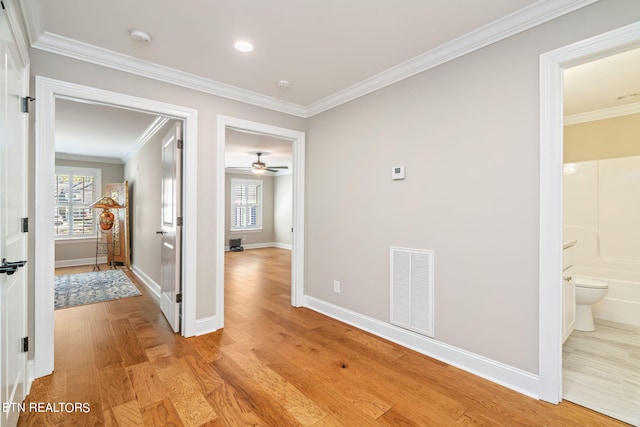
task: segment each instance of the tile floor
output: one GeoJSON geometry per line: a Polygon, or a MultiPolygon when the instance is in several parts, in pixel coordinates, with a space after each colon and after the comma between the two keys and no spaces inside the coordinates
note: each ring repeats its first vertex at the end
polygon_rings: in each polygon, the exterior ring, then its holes
{"type": "Polygon", "coordinates": [[[570,401],[616,418],[635,426],[640,426],[640,327],[596,319],[596,331],[592,332],[574,331],[563,346],[563,398],[570,401]]]}

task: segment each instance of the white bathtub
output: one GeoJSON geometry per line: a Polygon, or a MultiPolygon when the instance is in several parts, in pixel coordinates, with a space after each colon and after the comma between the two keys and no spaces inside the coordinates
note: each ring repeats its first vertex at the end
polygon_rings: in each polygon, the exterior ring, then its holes
{"type": "Polygon", "coordinates": [[[633,325],[640,326],[640,281],[636,274],[622,271],[610,270],[576,266],[576,276],[584,277],[605,282],[609,285],[609,290],[605,298],[592,306],[593,314],[595,318],[633,325]]]}

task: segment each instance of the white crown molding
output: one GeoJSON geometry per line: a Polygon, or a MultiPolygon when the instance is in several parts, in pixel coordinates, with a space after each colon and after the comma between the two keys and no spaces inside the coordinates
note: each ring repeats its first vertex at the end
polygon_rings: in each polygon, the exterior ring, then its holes
{"type": "Polygon", "coordinates": [[[315,115],[425,71],[539,25],[593,3],[598,0],[542,0],[528,7],[504,17],[487,25],[413,58],[326,98],[308,105],[306,109],[308,117],[315,115]]]}
{"type": "Polygon", "coordinates": [[[32,44],[33,48],[95,64],[137,75],[157,80],[222,97],[297,116],[306,117],[306,110],[302,106],[212,80],[132,57],[51,33],[45,32],[32,44]]]}
{"type": "Polygon", "coordinates": [[[170,119],[166,117],[157,116],[154,120],[138,139],[134,145],[121,157],[122,161],[125,163],[136,153],[158,132],[162,129],[162,128],[170,119]]]}
{"type": "MultiPolygon", "coordinates": [[[[285,101],[163,66],[155,64],[57,35],[45,32],[31,43],[34,48],[176,85],[304,118],[310,117],[427,70],[571,12],[593,3],[598,0],[540,0],[532,5],[422,54],[316,102],[304,106],[285,101]]],[[[29,8],[24,10],[31,40],[38,23],[33,17],[34,10],[29,8]]]]}
{"type": "Polygon", "coordinates": [[[10,29],[16,43],[19,57],[21,62],[20,67],[28,67],[30,63],[28,51],[29,44],[27,39],[23,30],[27,25],[25,19],[23,19],[24,15],[22,5],[14,0],[4,0],[3,5],[3,9],[5,9],[10,29]]]}
{"type": "Polygon", "coordinates": [[[122,159],[118,158],[101,157],[84,155],[73,154],[63,153],[55,153],[55,158],[58,159],[79,161],[88,162],[102,163],[111,164],[123,164],[125,163],[122,159]]]}
{"type": "Polygon", "coordinates": [[[640,102],[621,106],[615,107],[567,116],[565,116],[564,121],[565,126],[600,120],[623,116],[640,113],[640,102]]]}

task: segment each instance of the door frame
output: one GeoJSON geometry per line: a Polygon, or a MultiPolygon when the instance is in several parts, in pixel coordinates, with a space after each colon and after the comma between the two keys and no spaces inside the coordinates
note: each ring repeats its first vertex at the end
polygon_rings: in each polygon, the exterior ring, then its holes
{"type": "Polygon", "coordinates": [[[293,220],[293,233],[291,271],[291,306],[300,307],[304,305],[304,236],[305,156],[305,140],[306,136],[304,132],[222,115],[218,115],[217,162],[217,204],[216,269],[216,329],[224,328],[224,274],[225,220],[226,216],[225,199],[226,195],[225,180],[225,163],[226,129],[233,129],[272,136],[286,140],[291,141],[293,150],[292,168],[293,220]]]}
{"type": "Polygon", "coordinates": [[[563,69],[585,63],[640,46],[640,23],[634,23],[629,25],[567,46],[541,55],[540,60],[540,211],[539,234],[539,398],[552,403],[559,403],[562,399],[562,199],[563,127],[563,69]]]}
{"type": "Polygon", "coordinates": [[[36,75],[35,160],[34,171],[35,191],[35,231],[34,278],[35,282],[34,309],[34,378],[42,377],[53,372],[54,362],[54,241],[49,212],[53,212],[53,199],[51,195],[55,171],[55,125],[56,99],[69,99],[84,102],[95,103],[133,110],[153,113],[184,121],[184,162],[190,166],[183,169],[183,256],[182,264],[183,302],[182,335],[187,336],[195,335],[196,315],[197,204],[197,110],[185,107],[43,77],[36,75]]]}

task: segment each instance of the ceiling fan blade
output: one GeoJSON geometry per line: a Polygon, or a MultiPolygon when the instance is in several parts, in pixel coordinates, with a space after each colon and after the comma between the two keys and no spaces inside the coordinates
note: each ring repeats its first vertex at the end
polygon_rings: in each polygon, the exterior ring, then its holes
{"type": "Polygon", "coordinates": [[[228,166],[224,168],[227,169],[243,169],[247,170],[254,169],[251,167],[232,167],[228,166]]]}
{"type": "Polygon", "coordinates": [[[267,167],[265,170],[272,172],[278,172],[281,170],[277,169],[274,169],[270,167],[267,167]]]}
{"type": "Polygon", "coordinates": [[[288,169],[288,166],[268,166],[269,168],[276,169],[288,169]]]}

